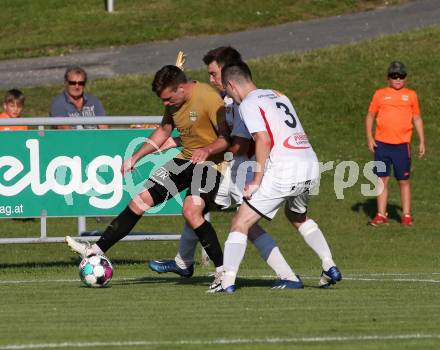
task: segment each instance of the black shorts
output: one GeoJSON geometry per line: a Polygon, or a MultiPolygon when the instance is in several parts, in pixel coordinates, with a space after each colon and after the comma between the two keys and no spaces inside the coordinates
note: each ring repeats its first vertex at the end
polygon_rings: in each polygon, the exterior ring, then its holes
{"type": "Polygon", "coordinates": [[[199,164],[194,164],[190,161],[185,159],[173,158],[155,171],[145,183],[145,187],[149,192],[153,200],[155,205],[162,203],[171,198],[183,190],[188,189],[187,196],[191,195],[198,196],[204,200],[207,209],[209,203],[213,202],[215,196],[218,190],[221,178],[221,174],[212,166],[213,162],[207,162],[199,164]]]}

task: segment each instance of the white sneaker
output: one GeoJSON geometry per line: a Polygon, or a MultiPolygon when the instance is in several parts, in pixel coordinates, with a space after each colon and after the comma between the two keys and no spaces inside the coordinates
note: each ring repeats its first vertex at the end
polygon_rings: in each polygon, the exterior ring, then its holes
{"type": "Polygon", "coordinates": [[[224,271],[218,271],[220,272],[216,272],[213,274],[214,278],[213,282],[210,285],[207,292],[211,293],[216,291],[217,289],[221,288],[221,283],[224,275],[224,271]]]}
{"type": "Polygon", "coordinates": [[[81,243],[83,242],[78,242],[71,237],[66,235],[65,240],[65,241],[69,247],[72,251],[78,254],[83,258],[88,256],[93,255],[93,251],[91,249],[90,244],[89,242],[81,243]]]}

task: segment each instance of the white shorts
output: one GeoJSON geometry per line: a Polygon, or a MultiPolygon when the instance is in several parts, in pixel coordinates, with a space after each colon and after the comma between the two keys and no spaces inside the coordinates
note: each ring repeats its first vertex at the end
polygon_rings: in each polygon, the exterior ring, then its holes
{"type": "Polygon", "coordinates": [[[245,200],[246,203],[261,216],[269,220],[273,219],[281,205],[286,201],[286,206],[288,210],[300,214],[306,213],[309,200],[310,200],[310,193],[319,180],[317,179],[297,183],[285,184],[276,183],[265,174],[262,181],[261,185],[258,189],[252,196],[250,200],[245,200]]]}
{"type": "Polygon", "coordinates": [[[234,159],[234,164],[225,166],[222,172],[223,176],[216,196],[214,202],[222,208],[220,209],[227,209],[231,207],[238,206],[243,203],[243,190],[246,183],[250,182],[253,178],[253,169],[250,167],[239,167],[239,165],[243,163],[238,159],[234,159]]]}

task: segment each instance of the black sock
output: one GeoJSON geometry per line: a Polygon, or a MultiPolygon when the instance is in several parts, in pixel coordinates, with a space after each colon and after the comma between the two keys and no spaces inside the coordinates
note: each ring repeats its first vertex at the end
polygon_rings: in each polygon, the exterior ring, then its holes
{"type": "Polygon", "coordinates": [[[198,227],[194,229],[194,231],[198,237],[201,244],[209,257],[213,262],[216,268],[223,265],[223,255],[222,250],[215,231],[213,227],[210,222],[204,220],[204,223],[198,227]]]}
{"type": "Polygon", "coordinates": [[[126,236],[133,228],[142,216],[135,213],[127,206],[110,224],[105,230],[100,238],[96,243],[101,250],[105,252],[117,242],[126,236]]]}

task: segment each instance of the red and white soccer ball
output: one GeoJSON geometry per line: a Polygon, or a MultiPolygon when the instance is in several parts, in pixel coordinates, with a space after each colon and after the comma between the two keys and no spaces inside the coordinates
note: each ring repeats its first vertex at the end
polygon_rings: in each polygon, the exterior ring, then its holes
{"type": "Polygon", "coordinates": [[[108,285],[112,278],[113,274],[113,268],[109,259],[102,255],[91,255],[91,256],[83,258],[79,266],[79,274],[81,279],[87,287],[104,287],[108,285]]]}

